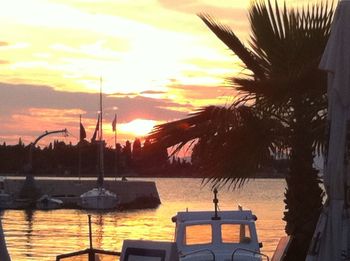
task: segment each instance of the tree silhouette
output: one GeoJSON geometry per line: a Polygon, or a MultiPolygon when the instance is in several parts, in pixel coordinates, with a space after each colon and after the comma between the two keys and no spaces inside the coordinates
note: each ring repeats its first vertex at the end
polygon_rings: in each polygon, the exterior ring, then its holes
{"type": "Polygon", "coordinates": [[[323,148],[326,112],[326,76],[317,67],[329,35],[331,22],[333,15],[333,8],[322,4],[300,10],[288,9],[285,4],[281,10],[275,0],[274,9],[269,1],[255,1],[249,9],[249,18],[251,29],[250,48],[245,46],[231,29],[216,22],[209,15],[199,15],[212,32],[239,57],[246,72],[231,79],[232,87],[240,93],[231,106],[226,107],[210,106],[204,108],[184,119],[157,126],[149,137],[154,144],[162,144],[168,147],[176,145],[175,153],[189,142],[198,141],[195,152],[194,162],[213,187],[229,184],[234,187],[243,185],[246,180],[253,177],[258,170],[274,155],[282,154],[290,159],[290,169],[286,179],[287,187],[285,195],[286,210],[284,219],[287,221],[286,232],[294,237],[288,252],[288,260],[304,260],[321,208],[323,192],[320,188],[317,172],[313,167],[313,156],[323,148]]]}

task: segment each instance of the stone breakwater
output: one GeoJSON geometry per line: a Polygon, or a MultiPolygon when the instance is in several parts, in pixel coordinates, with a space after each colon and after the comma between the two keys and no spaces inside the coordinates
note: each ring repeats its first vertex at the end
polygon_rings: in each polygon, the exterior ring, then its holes
{"type": "MultiPolygon", "coordinates": [[[[151,181],[142,181],[104,180],[104,186],[105,188],[115,193],[120,199],[119,209],[135,209],[152,208],[156,207],[161,203],[155,182],[151,181]]],[[[64,203],[64,208],[78,208],[77,203],[81,194],[95,187],[96,187],[96,180],[88,180],[84,179],[80,180],[64,179],[55,179],[35,178],[35,185],[41,195],[47,194],[55,198],[61,199],[64,203]]],[[[19,198],[20,192],[26,179],[17,179],[6,178],[4,181],[4,191],[12,196],[14,200],[13,208],[23,208],[21,203],[23,200],[19,198]]]]}

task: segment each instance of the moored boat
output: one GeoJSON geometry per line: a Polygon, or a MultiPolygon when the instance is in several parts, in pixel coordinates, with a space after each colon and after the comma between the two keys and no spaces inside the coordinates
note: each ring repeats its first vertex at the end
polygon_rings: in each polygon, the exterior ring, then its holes
{"type": "Polygon", "coordinates": [[[103,132],[102,130],[103,126],[102,121],[103,123],[102,96],[102,80],[101,78],[100,87],[100,110],[98,115],[98,119],[94,135],[95,138],[98,130],[99,135],[99,139],[96,143],[95,139],[94,141],[98,146],[98,150],[99,170],[97,182],[97,188],[93,188],[93,189],[81,194],[78,204],[81,208],[87,209],[100,210],[107,210],[116,209],[119,203],[119,199],[116,194],[107,190],[104,186],[104,151],[105,143],[103,139],[103,132]]]}
{"type": "Polygon", "coordinates": [[[53,198],[46,194],[42,196],[36,201],[36,208],[42,210],[49,210],[61,208],[63,205],[63,201],[59,199],[53,198]]]}
{"type": "Polygon", "coordinates": [[[175,224],[175,242],[159,242],[143,240],[126,240],[123,245],[123,249],[121,255],[121,260],[126,261],[132,252],[133,260],[143,260],[158,253],[165,260],[197,261],[208,260],[224,261],[229,260],[248,261],[269,260],[268,256],[260,252],[262,245],[258,240],[255,222],[258,218],[249,210],[243,210],[240,206],[238,210],[222,211],[218,211],[218,206],[217,191],[214,189],[214,199],[215,211],[191,211],[179,212],[171,219],[175,224]],[[174,256],[174,247],[176,254],[174,256]]]}
{"type": "Polygon", "coordinates": [[[84,193],[80,196],[80,206],[85,209],[90,209],[103,210],[114,209],[118,207],[118,203],[119,203],[116,195],[112,192],[102,187],[98,187],[84,193]]]}

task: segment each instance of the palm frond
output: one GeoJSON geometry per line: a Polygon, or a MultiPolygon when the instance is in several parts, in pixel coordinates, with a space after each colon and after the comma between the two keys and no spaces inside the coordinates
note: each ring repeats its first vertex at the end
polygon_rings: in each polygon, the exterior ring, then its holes
{"type": "Polygon", "coordinates": [[[206,14],[199,14],[199,16],[202,20],[215,35],[231,50],[238,56],[248,69],[252,71],[256,77],[263,79],[265,76],[260,64],[256,59],[255,55],[248,49],[244,45],[230,28],[224,25],[218,23],[212,18],[206,14]]]}
{"type": "Polygon", "coordinates": [[[282,137],[278,135],[283,127],[280,122],[272,119],[262,118],[263,115],[255,111],[250,107],[243,106],[235,109],[235,117],[236,123],[228,128],[218,128],[215,135],[201,137],[193,150],[192,161],[194,165],[202,176],[206,177],[206,183],[216,187],[220,185],[227,185],[235,188],[241,186],[249,179],[253,178],[256,174],[272,157],[273,152],[276,152],[283,142],[278,139],[282,137]]]}
{"type": "MultiPolygon", "coordinates": [[[[267,76],[264,84],[258,83],[252,88],[252,84],[245,86],[246,81],[241,81],[241,79],[233,79],[233,81],[239,88],[263,97],[270,100],[268,104],[284,103],[287,105],[292,97],[309,96],[311,97],[315,95],[315,90],[318,90],[320,95],[326,91],[326,81],[317,86],[314,81],[319,73],[317,68],[328,38],[330,31],[333,14],[332,8],[327,3],[305,8],[301,10],[287,9],[286,3],[281,10],[276,1],[274,10],[270,0],[257,2],[252,6],[249,12],[249,17],[252,33],[250,43],[251,48],[264,66],[267,76]],[[271,85],[269,88],[260,88],[258,87],[271,85]],[[275,85],[277,78],[280,84],[275,85]]],[[[260,82],[259,78],[256,82],[260,82]]]]}
{"type": "Polygon", "coordinates": [[[175,152],[177,151],[187,143],[194,140],[198,141],[193,148],[192,158],[194,166],[197,166],[197,170],[202,177],[206,177],[207,181],[216,186],[219,184],[224,184],[236,187],[244,184],[245,181],[253,177],[259,169],[283,143],[280,139],[283,135],[278,135],[284,127],[279,121],[269,118],[265,118],[258,112],[247,106],[233,107],[222,107],[210,106],[205,108],[185,119],[156,126],[152,133],[148,137],[153,144],[166,144],[166,146],[177,145],[175,152]]]}

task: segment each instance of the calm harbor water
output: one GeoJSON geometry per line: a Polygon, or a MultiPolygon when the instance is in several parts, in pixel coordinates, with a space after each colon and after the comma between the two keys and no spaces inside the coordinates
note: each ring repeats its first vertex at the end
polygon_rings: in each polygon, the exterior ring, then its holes
{"type": "MultiPolygon", "coordinates": [[[[33,260],[55,260],[55,255],[89,248],[87,214],[92,214],[93,230],[93,247],[108,250],[120,251],[124,239],[173,240],[174,225],[171,221],[171,217],[175,215],[177,211],[190,210],[213,210],[212,199],[212,194],[209,187],[201,187],[201,179],[182,179],[160,178],[155,180],[162,203],[157,209],[140,210],[104,213],[104,214],[79,210],[69,210],[35,211],[29,212],[18,210],[6,210],[1,213],[1,217],[8,247],[12,260],[16,261],[33,260]]],[[[239,203],[245,209],[251,209],[258,217],[257,226],[259,239],[264,245],[262,251],[271,256],[278,242],[279,238],[285,235],[284,230],[285,224],[282,220],[284,208],[283,197],[285,182],[280,179],[257,179],[249,182],[243,189],[232,191],[225,188],[219,191],[219,205],[221,210],[236,209],[239,203]]]]}

